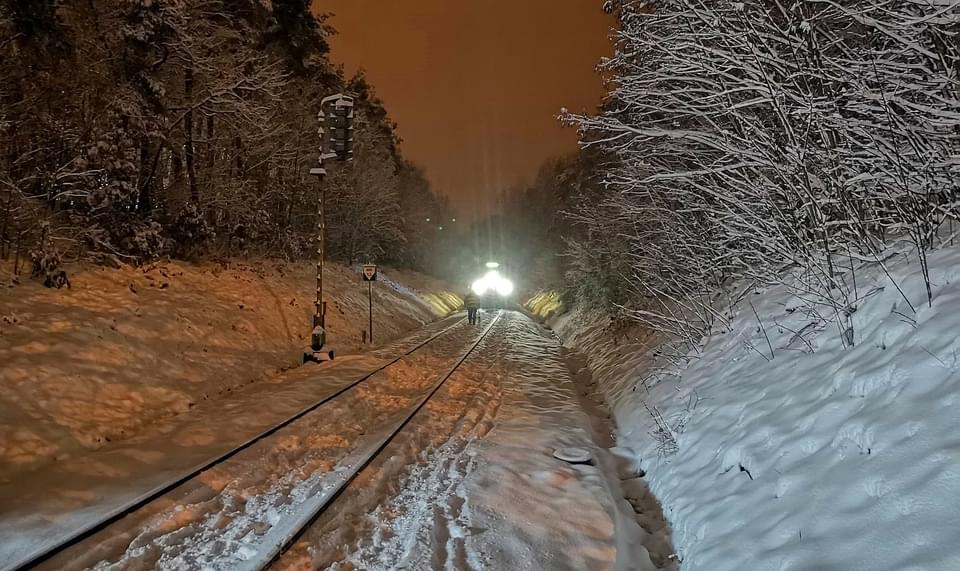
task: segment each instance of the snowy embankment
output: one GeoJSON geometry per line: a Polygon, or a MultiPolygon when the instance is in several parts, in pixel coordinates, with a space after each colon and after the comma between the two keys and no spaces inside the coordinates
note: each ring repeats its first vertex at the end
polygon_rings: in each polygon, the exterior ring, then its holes
{"type": "Polygon", "coordinates": [[[632,448],[641,459],[650,484],[674,529],[674,541],[685,571],[803,570],[872,571],[894,570],[955,571],[960,567],[960,416],[960,247],[929,254],[933,301],[928,307],[920,266],[912,254],[897,254],[885,262],[890,278],[878,264],[865,263],[856,271],[857,299],[852,317],[854,347],[844,347],[837,325],[821,320],[782,285],[754,291],[735,308],[730,331],[703,339],[700,348],[673,366],[657,359],[651,334],[638,329],[610,332],[607,321],[574,311],[556,319],[555,327],[565,342],[584,351],[618,422],[618,445],[632,448]]]}
{"type": "MultiPolygon", "coordinates": [[[[31,280],[0,290],[0,481],[50,461],[130,437],[150,423],[191,409],[195,404],[300,363],[302,351],[308,344],[314,292],[313,264],[292,264],[279,262],[199,264],[168,262],[137,268],[71,267],[72,289],[50,290],[31,280]]],[[[414,273],[387,270],[374,288],[374,332],[377,343],[393,339],[449,311],[459,300],[445,292],[445,284],[414,273]]],[[[367,328],[367,289],[351,269],[330,264],[324,274],[328,312],[329,345],[342,352],[359,349],[362,330],[367,328]]],[[[9,281],[8,267],[0,267],[0,277],[9,281]]]]}

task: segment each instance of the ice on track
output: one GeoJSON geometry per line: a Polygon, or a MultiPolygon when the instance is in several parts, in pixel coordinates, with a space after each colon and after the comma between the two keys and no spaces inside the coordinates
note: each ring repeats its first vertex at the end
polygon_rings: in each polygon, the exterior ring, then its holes
{"type": "Polygon", "coordinates": [[[667,367],[666,375],[650,378],[653,345],[604,333],[604,323],[570,313],[557,327],[566,340],[584,349],[609,400],[621,431],[619,443],[634,450],[673,525],[683,571],[955,571],[960,569],[960,320],[960,249],[952,248],[928,254],[934,303],[928,308],[921,269],[913,252],[896,253],[887,261],[890,277],[877,264],[863,263],[855,273],[859,294],[853,319],[853,348],[844,348],[837,326],[819,320],[781,285],[748,294],[764,327],[747,304],[740,307],[729,332],[708,338],[686,368],[667,367]],[[658,429],[642,401],[660,411],[677,438],[677,453],[664,456],[663,440],[650,435],[658,429]],[[775,352],[771,361],[765,331],[775,352]],[[897,286],[917,310],[911,310],[897,286]]]}

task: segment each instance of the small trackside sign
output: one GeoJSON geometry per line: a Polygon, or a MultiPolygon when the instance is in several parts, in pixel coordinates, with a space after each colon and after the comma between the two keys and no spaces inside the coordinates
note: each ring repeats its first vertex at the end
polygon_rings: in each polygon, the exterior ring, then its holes
{"type": "Polygon", "coordinates": [[[363,281],[377,281],[377,266],[373,264],[367,264],[363,265],[361,275],[363,281]]]}

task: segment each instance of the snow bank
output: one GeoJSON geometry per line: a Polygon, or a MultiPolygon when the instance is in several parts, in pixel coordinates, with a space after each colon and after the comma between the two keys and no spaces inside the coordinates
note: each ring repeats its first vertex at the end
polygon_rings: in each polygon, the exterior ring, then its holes
{"type": "Polygon", "coordinates": [[[466,547],[473,569],[514,569],[655,571],[648,548],[659,539],[637,527],[632,506],[625,500],[619,479],[609,471],[614,463],[606,450],[594,444],[590,420],[578,401],[576,389],[560,345],[554,336],[520,313],[504,313],[506,345],[491,373],[498,376],[502,394],[492,430],[468,449],[479,457],[476,468],[464,481],[466,504],[470,514],[469,528],[486,530],[467,537],[466,547]],[[591,451],[595,464],[568,464],[554,457],[556,449],[577,448],[591,451]]]}
{"type": "Polygon", "coordinates": [[[914,313],[878,265],[866,264],[856,271],[859,298],[853,318],[855,347],[843,348],[837,327],[814,319],[784,287],[773,287],[749,296],[760,320],[745,301],[737,310],[730,332],[704,339],[702,350],[685,368],[670,367],[652,376],[655,346],[649,333],[634,329],[613,331],[607,321],[575,312],[561,317],[555,326],[566,342],[584,350],[619,425],[618,444],[632,448],[641,458],[651,486],[673,526],[675,546],[683,559],[682,569],[719,571],[816,570],[871,571],[894,570],[955,571],[960,568],[960,409],[958,405],[960,290],[960,249],[952,248],[930,254],[933,305],[928,308],[920,267],[901,254],[887,264],[892,276],[916,309],[914,313]]]}
{"type": "MultiPolygon", "coordinates": [[[[140,268],[77,267],[70,270],[72,289],[52,290],[32,281],[0,291],[0,481],[54,459],[130,437],[146,425],[187,410],[199,402],[298,364],[309,339],[314,289],[314,265],[266,262],[256,263],[191,264],[168,262],[140,268]]],[[[378,342],[393,339],[447,312],[454,303],[441,282],[410,272],[383,271],[393,285],[374,284],[375,337],[378,342]]],[[[360,349],[361,331],[367,327],[367,289],[348,268],[331,265],[325,275],[330,345],[344,353],[360,349]]]]}

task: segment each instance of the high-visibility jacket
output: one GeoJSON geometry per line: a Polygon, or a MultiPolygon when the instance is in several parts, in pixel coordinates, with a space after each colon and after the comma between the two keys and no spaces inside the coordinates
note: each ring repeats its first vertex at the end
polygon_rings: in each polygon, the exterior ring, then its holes
{"type": "Polygon", "coordinates": [[[476,294],[471,291],[464,296],[464,306],[468,309],[478,308],[480,304],[479,298],[476,294]]]}

